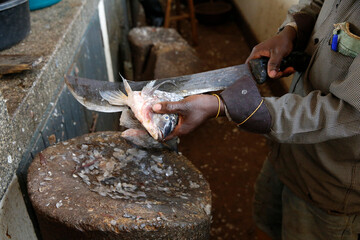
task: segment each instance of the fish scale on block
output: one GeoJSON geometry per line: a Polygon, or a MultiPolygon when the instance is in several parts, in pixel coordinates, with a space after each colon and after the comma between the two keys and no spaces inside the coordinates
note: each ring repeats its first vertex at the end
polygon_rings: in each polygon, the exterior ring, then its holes
{"type": "Polygon", "coordinates": [[[28,175],[28,190],[31,202],[35,210],[43,240],[58,239],[155,239],[209,239],[211,216],[211,193],[209,185],[200,172],[183,156],[167,150],[149,150],[145,151],[134,147],[122,139],[119,132],[98,132],[78,137],[65,142],[58,143],[46,149],[37,155],[29,168],[28,175]]]}

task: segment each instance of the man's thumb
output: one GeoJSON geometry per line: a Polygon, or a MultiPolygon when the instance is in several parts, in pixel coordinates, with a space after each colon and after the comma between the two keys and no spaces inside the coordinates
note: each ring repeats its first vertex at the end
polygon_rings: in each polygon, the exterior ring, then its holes
{"type": "Polygon", "coordinates": [[[182,107],[182,104],[179,102],[165,102],[167,101],[163,102],[157,103],[152,106],[152,110],[157,113],[178,113],[179,109],[183,108],[182,107]]]}
{"type": "Polygon", "coordinates": [[[268,63],[268,74],[270,78],[274,78],[277,77],[278,73],[280,70],[280,66],[282,58],[281,56],[271,56],[268,63]]]}
{"type": "Polygon", "coordinates": [[[157,112],[161,111],[162,107],[163,106],[159,103],[156,104],[152,106],[152,110],[155,112],[157,112]]]}

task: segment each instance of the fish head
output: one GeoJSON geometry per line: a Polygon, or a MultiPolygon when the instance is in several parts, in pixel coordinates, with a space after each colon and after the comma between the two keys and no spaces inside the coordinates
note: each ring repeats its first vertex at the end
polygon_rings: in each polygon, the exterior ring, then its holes
{"type": "Polygon", "coordinates": [[[155,140],[160,141],[161,141],[169,135],[174,129],[178,122],[178,115],[176,114],[153,114],[152,119],[152,127],[149,129],[147,129],[150,134],[155,140]]]}

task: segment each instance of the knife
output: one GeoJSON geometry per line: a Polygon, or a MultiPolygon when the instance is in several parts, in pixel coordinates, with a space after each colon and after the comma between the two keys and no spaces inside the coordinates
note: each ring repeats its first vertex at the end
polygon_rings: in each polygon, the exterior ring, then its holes
{"type": "MultiPolygon", "coordinates": [[[[253,78],[259,85],[265,82],[269,79],[267,73],[267,65],[269,58],[263,57],[262,58],[250,60],[248,64],[243,64],[200,73],[156,80],[156,84],[166,81],[173,84],[163,84],[158,90],[175,93],[184,97],[191,95],[222,90],[229,86],[241,77],[246,76],[253,78]]],[[[120,112],[127,108],[127,106],[115,106],[110,104],[101,97],[99,91],[110,91],[119,90],[125,93],[124,87],[122,82],[111,82],[95,80],[68,75],[65,78],[65,82],[73,96],[83,105],[90,110],[102,112],[120,112]]],[[[283,59],[279,70],[283,70],[291,66],[297,71],[305,71],[311,57],[302,52],[293,52],[283,59]]],[[[150,81],[132,81],[128,80],[129,84],[134,91],[139,91],[150,81]]]]}

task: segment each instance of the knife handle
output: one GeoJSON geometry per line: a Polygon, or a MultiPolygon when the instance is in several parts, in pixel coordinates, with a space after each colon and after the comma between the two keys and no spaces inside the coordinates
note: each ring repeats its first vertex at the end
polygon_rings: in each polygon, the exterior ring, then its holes
{"type": "MultiPolygon", "coordinates": [[[[280,71],[282,71],[289,67],[293,67],[296,71],[301,72],[305,71],[308,65],[310,60],[310,56],[303,52],[292,52],[286,57],[282,59],[280,66],[280,71]]],[[[261,84],[265,82],[270,79],[269,78],[267,72],[267,67],[269,59],[268,57],[262,57],[257,59],[253,59],[249,61],[249,66],[252,73],[256,82],[259,84],[261,84]]]]}

